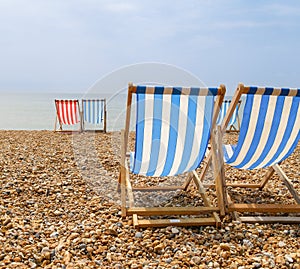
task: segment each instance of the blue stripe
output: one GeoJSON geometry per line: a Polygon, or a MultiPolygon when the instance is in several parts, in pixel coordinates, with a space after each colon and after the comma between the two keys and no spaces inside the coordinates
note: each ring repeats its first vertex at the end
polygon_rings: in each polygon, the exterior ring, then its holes
{"type": "Polygon", "coordinates": [[[137,94],[136,96],[137,100],[136,117],[136,134],[135,149],[134,164],[133,162],[132,172],[138,174],[141,168],[141,164],[143,153],[144,134],[145,116],[145,94],[137,94]]]}
{"type": "Polygon", "coordinates": [[[265,90],[264,95],[272,95],[274,91],[274,88],[268,87],[266,87],[265,90]]]}
{"type": "Polygon", "coordinates": [[[152,139],[151,143],[150,141],[148,142],[152,144],[151,145],[150,162],[149,165],[148,170],[146,174],[148,176],[153,176],[157,168],[158,156],[159,156],[161,140],[161,136],[162,116],[163,98],[162,94],[155,94],[154,97],[154,104],[153,114],[152,135],[152,139]]]}
{"type": "Polygon", "coordinates": [[[254,86],[250,86],[250,88],[248,92],[248,94],[255,94],[257,91],[258,87],[254,86]]]}
{"type": "MultiPolygon", "coordinates": [[[[170,129],[169,133],[168,146],[166,159],[163,171],[161,175],[163,176],[167,176],[171,170],[173,164],[174,156],[175,158],[176,147],[178,136],[178,120],[180,108],[180,95],[175,94],[173,95],[172,93],[171,101],[170,122],[170,129]]],[[[177,91],[175,90],[173,89],[173,91],[177,91]]]]}
{"type": "Polygon", "coordinates": [[[146,86],[137,86],[136,91],[137,96],[139,94],[145,94],[146,90],[146,86]]]}
{"type": "Polygon", "coordinates": [[[195,128],[197,109],[197,97],[193,95],[189,96],[188,105],[188,110],[187,121],[185,139],[184,143],[184,147],[182,155],[182,159],[177,172],[176,173],[176,174],[180,174],[184,172],[189,161],[192,149],[193,142],[194,138],[195,128]]]}
{"type": "Polygon", "coordinates": [[[207,95],[213,95],[214,96],[218,95],[218,88],[209,88],[208,91],[209,89],[209,94],[207,95]]]}
{"type": "Polygon", "coordinates": [[[154,94],[157,95],[162,95],[164,92],[164,87],[162,86],[156,86],[154,89],[154,94]]]}
{"type": "Polygon", "coordinates": [[[246,136],[248,128],[249,128],[249,120],[251,115],[253,103],[254,95],[250,94],[247,94],[244,109],[241,127],[240,129],[240,133],[237,146],[231,158],[228,160],[227,161],[228,164],[235,162],[236,159],[240,151],[246,136]]]}

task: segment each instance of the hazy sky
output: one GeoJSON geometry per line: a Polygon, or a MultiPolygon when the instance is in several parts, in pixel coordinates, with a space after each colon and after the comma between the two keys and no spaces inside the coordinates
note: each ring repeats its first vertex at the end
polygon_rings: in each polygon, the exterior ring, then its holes
{"type": "Polygon", "coordinates": [[[0,90],[84,92],[98,80],[117,69],[133,64],[150,62],[170,64],[188,71],[200,78],[207,86],[214,86],[223,82],[231,93],[239,82],[258,85],[300,87],[300,1],[252,0],[148,0],[4,0],[0,0],[0,90]]]}

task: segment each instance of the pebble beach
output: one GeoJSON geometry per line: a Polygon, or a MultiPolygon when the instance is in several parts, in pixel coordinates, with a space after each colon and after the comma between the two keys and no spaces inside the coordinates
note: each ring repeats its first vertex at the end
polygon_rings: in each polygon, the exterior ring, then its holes
{"type": "MultiPolygon", "coordinates": [[[[51,131],[7,131],[1,130],[0,138],[0,268],[122,268],[230,268],[234,269],[257,268],[300,268],[300,224],[249,224],[241,223],[227,216],[222,220],[222,226],[218,228],[212,226],[196,227],[174,227],[135,229],[132,224],[131,216],[122,220],[120,209],[120,199],[117,189],[119,171],[120,133],[87,133],[75,134],[55,133],[51,131]]],[[[293,203],[291,196],[278,177],[274,176],[263,191],[233,190],[231,194],[234,199],[246,202],[259,202],[270,201],[276,203],[293,203]]],[[[300,144],[295,151],[281,166],[288,176],[300,194],[300,144]]],[[[250,171],[246,173],[226,167],[226,179],[233,182],[240,180],[250,182],[259,181],[265,172],[250,171]]],[[[226,134],[225,142],[236,142],[236,134],[226,134]]],[[[138,183],[139,177],[133,177],[134,182],[138,183]]],[[[142,184],[148,184],[147,180],[141,179],[142,184]]],[[[159,199],[157,202],[170,203],[159,199]]],[[[176,194],[175,201],[181,195],[176,194]]],[[[211,199],[214,203],[213,191],[211,199]]],[[[191,193],[195,191],[191,186],[191,193]]],[[[163,184],[162,179],[157,180],[163,184]]]]}

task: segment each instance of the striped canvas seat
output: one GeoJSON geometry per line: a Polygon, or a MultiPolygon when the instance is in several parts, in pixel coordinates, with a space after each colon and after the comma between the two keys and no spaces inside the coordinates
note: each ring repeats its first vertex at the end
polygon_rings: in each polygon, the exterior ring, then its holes
{"type": "Polygon", "coordinates": [[[267,172],[259,184],[247,182],[227,183],[226,186],[244,188],[252,188],[262,190],[271,178],[274,173],[276,172],[295,200],[296,204],[264,203],[234,203],[233,200],[225,201],[228,205],[228,211],[233,212],[240,221],[249,222],[285,222],[300,223],[300,217],[296,217],[300,212],[300,198],[297,191],[279,164],[291,155],[295,150],[299,142],[300,136],[300,109],[299,105],[300,97],[300,89],[247,86],[240,84],[233,99],[233,103],[230,108],[224,119],[222,127],[223,132],[225,131],[236,104],[243,94],[246,97],[240,131],[237,145],[223,145],[224,159],[225,163],[235,168],[247,170],[263,168],[269,167],[267,172]],[[247,216],[241,216],[238,214],[246,212],[247,216]],[[296,215],[291,216],[286,214],[295,213],[296,215]],[[285,214],[284,215],[274,216],[274,214],[285,214]],[[253,215],[253,213],[259,214],[261,215],[253,215]]]}
{"type": "MultiPolygon", "coordinates": [[[[228,130],[239,130],[239,115],[238,116],[240,104],[242,102],[239,102],[235,109],[235,110],[228,124],[228,130]],[[238,126],[236,129],[235,124],[237,124],[238,126]]],[[[217,120],[217,124],[220,125],[221,125],[224,118],[229,108],[231,101],[232,100],[224,100],[222,104],[219,115],[217,120]]]]}
{"type": "Polygon", "coordinates": [[[218,93],[218,88],[197,89],[195,88],[166,88],[160,87],[150,88],[154,94],[145,94],[150,89],[143,86],[138,86],[136,94],[137,96],[137,111],[136,140],[134,157],[131,163],[131,171],[134,173],[149,176],[169,176],[176,175],[195,170],[199,166],[203,159],[207,148],[212,122],[214,96],[218,93]],[[164,92],[172,92],[172,94],[164,94],[164,92]]]}
{"type": "Polygon", "coordinates": [[[279,163],[288,157],[294,150],[298,143],[300,136],[300,110],[299,106],[300,90],[294,89],[265,88],[251,87],[247,94],[240,134],[238,142],[236,146],[228,145],[224,146],[224,158],[226,163],[237,168],[244,169],[253,169],[267,167],[279,163]]]}
{"type": "MultiPolygon", "coordinates": [[[[57,119],[60,126],[60,130],[62,130],[62,126],[65,125],[74,125],[80,122],[80,117],[79,104],[78,100],[55,100],[56,112],[56,119],[57,119]]],[[[55,132],[56,130],[56,122],[55,124],[55,132]]]]}
{"type": "MultiPolygon", "coordinates": [[[[124,188],[121,192],[123,204],[122,209],[123,217],[129,214],[140,213],[151,215],[177,214],[188,215],[192,212],[191,209],[186,211],[182,210],[176,213],[173,209],[167,208],[153,209],[145,208],[141,209],[134,208],[132,190],[140,190],[143,188],[132,188],[129,179],[126,175],[130,172],[134,174],[150,177],[174,176],[186,173],[189,175],[189,181],[193,178],[201,191],[205,201],[206,205],[210,205],[195,171],[200,165],[204,158],[211,138],[211,133],[217,119],[219,108],[224,96],[225,90],[224,86],[217,88],[166,87],[162,86],[129,86],[128,93],[128,102],[125,132],[122,134],[124,147],[122,151],[120,182],[124,188]],[[128,141],[130,114],[130,110],[133,94],[136,94],[136,113],[135,150],[130,154],[129,169],[125,161],[128,141]],[[126,208],[125,198],[126,190],[129,196],[130,209],[126,208]]],[[[135,226],[162,226],[162,222],[149,221],[144,222],[134,217],[134,222],[135,226]]],[[[210,220],[193,222],[188,222],[189,218],[185,220],[186,225],[198,225],[212,223],[216,223],[215,215],[210,220]]],[[[156,187],[156,190],[174,190],[183,189],[183,186],[173,186],[168,188],[163,188],[156,187]]],[[[173,223],[178,223],[175,225],[184,225],[182,219],[177,219],[173,223]]],[[[192,208],[198,215],[201,209],[192,208]]],[[[163,224],[170,225],[170,219],[163,224]]],[[[149,191],[148,187],[142,190],[149,191]]],[[[217,188],[219,190],[220,183],[217,188]]]]}
{"type": "MultiPolygon", "coordinates": [[[[105,124],[106,117],[106,100],[104,99],[83,99],[82,102],[83,118],[83,122],[91,124],[96,125],[102,124],[104,132],[105,131],[106,123],[105,124]]],[[[83,125],[83,129],[85,129],[84,124],[83,125]]]]}

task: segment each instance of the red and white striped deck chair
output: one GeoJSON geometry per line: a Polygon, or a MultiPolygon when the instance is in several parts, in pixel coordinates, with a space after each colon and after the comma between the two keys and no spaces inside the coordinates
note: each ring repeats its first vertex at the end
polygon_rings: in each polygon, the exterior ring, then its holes
{"type": "Polygon", "coordinates": [[[66,132],[81,131],[81,126],[80,121],[81,121],[79,105],[79,101],[77,100],[55,100],[56,112],[56,117],[54,131],[62,131],[66,132]],[[78,125],[78,130],[72,130],[74,129],[68,130],[63,130],[63,125],[78,125]],[[59,129],[57,129],[57,121],[59,124],[59,129]]]}

